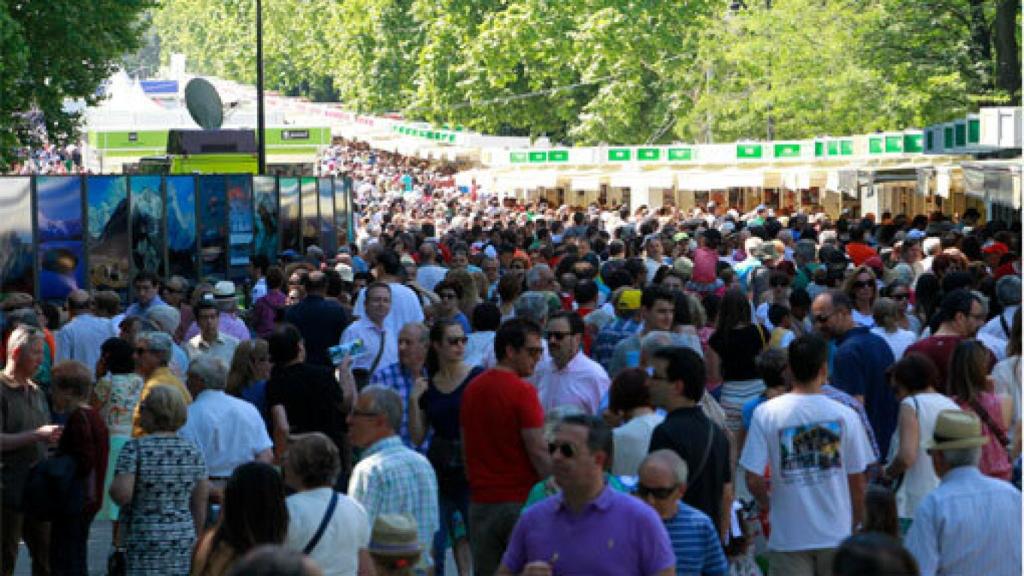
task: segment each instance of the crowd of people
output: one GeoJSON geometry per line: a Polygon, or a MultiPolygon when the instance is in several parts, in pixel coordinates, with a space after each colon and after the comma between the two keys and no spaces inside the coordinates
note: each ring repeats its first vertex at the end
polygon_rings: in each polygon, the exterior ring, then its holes
{"type": "Polygon", "coordinates": [[[60,146],[50,143],[45,143],[37,147],[31,148],[27,147],[18,151],[18,159],[8,172],[13,175],[71,175],[87,173],[82,156],[82,143],[76,143],[60,146]]]}
{"type": "Polygon", "coordinates": [[[554,206],[538,201],[513,205],[477,189],[457,190],[431,167],[369,149],[339,146],[328,169],[353,176],[357,217],[356,240],[330,255],[315,247],[253,266],[251,307],[240,307],[232,281],[199,282],[142,271],[132,281],[132,303],[106,292],[73,291],[59,309],[21,293],[3,295],[2,573],[12,574],[21,539],[30,551],[34,574],[86,574],[89,527],[96,517],[116,521],[113,563],[129,574],[647,574],[1019,574],[1021,567],[1021,235],[1019,223],[982,222],[977,214],[838,218],[758,207],[747,213],[712,203],[692,211],[554,206]],[[46,480],[59,507],[44,512],[20,496],[46,480]],[[59,459],[73,462],[62,485],[59,459]]]}

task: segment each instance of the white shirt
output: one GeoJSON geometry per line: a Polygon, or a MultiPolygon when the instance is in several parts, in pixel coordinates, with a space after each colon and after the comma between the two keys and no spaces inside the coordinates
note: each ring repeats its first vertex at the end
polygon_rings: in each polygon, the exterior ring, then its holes
{"type": "Polygon", "coordinates": [[[235,351],[240,341],[234,337],[218,331],[217,339],[211,343],[202,339],[202,335],[198,334],[189,339],[185,347],[190,362],[200,356],[208,354],[220,359],[225,363],[225,367],[230,368],[232,360],[235,351]]]}
{"type": "Polygon", "coordinates": [[[877,326],[870,329],[870,332],[882,338],[889,346],[895,359],[899,360],[903,356],[906,349],[918,340],[917,335],[913,332],[909,330],[898,328],[893,332],[887,332],[882,326],[877,326]]]}
{"type": "MultiPolygon", "coordinates": [[[[944,409],[960,409],[951,399],[940,393],[931,392],[927,393],[919,393],[903,399],[901,405],[908,406],[914,410],[917,415],[919,435],[917,454],[914,464],[904,473],[903,480],[895,494],[899,518],[913,518],[914,512],[924,497],[939,485],[939,479],[935,472],[931,459],[926,450],[925,446],[933,437],[935,425],[938,415],[944,409]]],[[[893,458],[900,450],[900,432],[898,426],[890,446],[890,454],[893,458]]]]}
{"type": "MultiPolygon", "coordinates": [[[[318,544],[314,547],[309,556],[323,571],[325,576],[356,576],[358,569],[359,551],[368,548],[371,530],[365,510],[358,502],[343,494],[339,494],[335,510],[318,544]]],[[[314,536],[322,520],[330,501],[333,490],[327,486],[297,493],[286,498],[289,520],[284,546],[301,552],[314,536]]]]}
{"type": "Polygon", "coordinates": [[[871,328],[875,326],[875,321],[872,314],[864,314],[855,309],[854,308],[851,312],[852,317],[856,325],[859,326],[871,328]]]}
{"type": "Polygon", "coordinates": [[[118,336],[118,331],[108,319],[98,317],[91,314],[81,314],[73,318],[55,333],[55,343],[56,347],[55,356],[56,360],[76,360],[82,362],[92,373],[101,355],[101,346],[109,338],[118,336]]]}
{"type": "Polygon", "coordinates": [[[384,331],[367,318],[359,318],[345,329],[341,336],[340,343],[345,344],[361,339],[363,343],[363,351],[353,358],[352,368],[370,369],[380,350],[382,335],[383,337],[383,351],[377,364],[378,368],[389,366],[398,361],[398,334],[384,331]]]}
{"type": "Polygon", "coordinates": [[[1009,306],[1004,310],[1002,314],[991,319],[979,330],[976,336],[978,340],[983,342],[992,352],[998,361],[1006,358],[1006,348],[1009,336],[1008,332],[1003,330],[1003,321],[1008,330],[1012,330],[1013,320],[1014,315],[1019,306],[1009,306]]]}
{"type": "MultiPolygon", "coordinates": [[[[1021,377],[1022,379],[1021,369],[1022,365],[1020,356],[1014,356],[1000,361],[995,365],[991,373],[996,393],[1008,396],[1012,399],[1013,407],[1012,423],[1016,423],[1021,417],[1022,403],[1021,377]]],[[[1015,427],[1011,426],[1011,436],[1015,427]]]]}
{"type": "Polygon", "coordinates": [[[433,291],[436,285],[444,279],[449,269],[434,264],[422,265],[417,269],[416,282],[426,290],[433,291]]]}
{"type": "Polygon", "coordinates": [[[948,471],[937,488],[925,497],[919,506],[904,542],[906,547],[917,560],[922,576],[951,575],[1019,576],[1021,572],[1021,493],[1009,482],[984,476],[976,466],[965,466],[948,471]]]}
{"type": "Polygon", "coordinates": [[[613,453],[612,474],[619,476],[637,476],[640,463],[648,453],[650,438],[654,429],[665,419],[663,414],[653,412],[633,418],[626,423],[613,430],[613,453]]]}
{"type": "Polygon", "coordinates": [[[254,460],[259,453],[272,448],[273,444],[268,434],[265,423],[256,408],[250,403],[229,395],[221,390],[203,390],[188,407],[188,416],[185,424],[179,431],[177,435],[194,443],[203,454],[210,477],[229,477],[237,466],[254,460]]]}
{"type": "Polygon", "coordinates": [[[836,547],[852,532],[852,507],[847,475],[863,472],[874,459],[872,448],[859,417],[853,410],[821,394],[788,393],[762,403],[755,411],[739,464],[752,473],[762,476],[766,465],[771,469],[770,520],[772,528],[768,545],[771,551],[795,551],[836,547]]]}
{"type": "MultiPolygon", "coordinates": [[[[389,332],[397,336],[404,325],[409,323],[422,322],[425,318],[422,305],[419,298],[413,290],[399,283],[388,282],[391,289],[391,308],[384,322],[384,329],[389,332]]],[[[365,288],[358,294],[352,314],[365,319],[365,288]]]]}
{"type": "Polygon", "coordinates": [[[468,366],[479,366],[485,368],[490,368],[497,364],[494,349],[494,344],[495,332],[491,331],[477,331],[467,335],[468,340],[465,348],[464,361],[468,366]]]}
{"type": "Polygon", "coordinates": [[[550,357],[538,363],[533,380],[537,386],[541,403],[546,413],[560,406],[569,405],[579,407],[589,414],[597,414],[602,398],[610,386],[610,380],[607,373],[602,366],[578,351],[564,368],[559,368],[550,357]]]}

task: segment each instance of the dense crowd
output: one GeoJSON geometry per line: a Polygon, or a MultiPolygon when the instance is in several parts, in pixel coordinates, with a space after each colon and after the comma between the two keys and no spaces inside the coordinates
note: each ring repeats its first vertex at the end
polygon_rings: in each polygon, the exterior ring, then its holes
{"type": "Polygon", "coordinates": [[[83,163],[81,142],[62,146],[46,143],[38,147],[24,148],[18,151],[18,159],[11,168],[10,174],[17,175],[73,175],[87,172],[83,163]]]}
{"type": "Polygon", "coordinates": [[[759,207],[747,213],[712,203],[690,211],[558,206],[505,202],[481,189],[456,190],[445,169],[348,144],[339,144],[324,158],[321,170],[352,177],[358,223],[354,242],[329,255],[316,246],[253,265],[251,306],[240,306],[232,281],[197,284],[144,271],[135,276],[130,304],[109,292],[72,291],[61,309],[23,294],[5,294],[3,307],[3,573],[11,574],[23,538],[37,574],[85,574],[88,530],[95,517],[117,521],[112,565],[128,574],[445,574],[463,574],[838,574],[1019,574],[1021,567],[1021,239],[1019,223],[982,222],[978,214],[839,218],[759,207]]]}

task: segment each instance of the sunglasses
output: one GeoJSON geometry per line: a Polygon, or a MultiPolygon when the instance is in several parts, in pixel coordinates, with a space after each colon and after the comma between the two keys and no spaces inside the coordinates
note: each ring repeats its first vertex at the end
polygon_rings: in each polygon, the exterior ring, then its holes
{"type": "Polygon", "coordinates": [[[135,354],[140,355],[142,355],[150,351],[146,348],[142,347],[136,347],[134,350],[135,354]]]}
{"type": "Polygon", "coordinates": [[[855,281],[852,285],[854,289],[858,289],[868,287],[874,287],[875,283],[876,282],[869,280],[865,281],[855,281]]]}
{"type": "Polygon", "coordinates": [[[456,337],[446,338],[447,345],[453,346],[461,344],[464,345],[468,342],[468,337],[464,336],[460,337],[456,337]]]}
{"type": "Polygon", "coordinates": [[[440,298],[444,300],[453,300],[458,298],[458,296],[454,293],[444,293],[439,295],[440,298]]]}
{"type": "Polygon", "coordinates": [[[554,455],[556,451],[561,453],[564,458],[572,458],[577,454],[576,449],[572,444],[566,443],[555,443],[553,442],[548,444],[549,454],[554,455]]]}
{"type": "Polygon", "coordinates": [[[678,486],[664,487],[658,488],[646,486],[643,484],[638,484],[635,489],[635,494],[641,498],[645,498],[651,496],[658,500],[663,500],[672,496],[678,486]]]}
{"type": "Polygon", "coordinates": [[[894,294],[889,297],[896,300],[906,300],[909,298],[909,294],[904,293],[902,294],[894,294]]]}
{"type": "Polygon", "coordinates": [[[560,341],[567,337],[573,335],[569,332],[555,332],[549,331],[545,334],[548,340],[560,341]]]}

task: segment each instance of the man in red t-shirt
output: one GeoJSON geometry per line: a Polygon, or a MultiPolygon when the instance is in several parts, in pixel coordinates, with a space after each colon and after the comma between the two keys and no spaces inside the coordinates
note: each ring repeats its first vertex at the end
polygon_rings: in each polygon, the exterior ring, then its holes
{"type": "MultiPolygon", "coordinates": [[[[948,373],[951,357],[957,345],[964,339],[973,338],[987,319],[980,298],[965,289],[957,289],[946,295],[940,305],[941,323],[938,329],[933,335],[918,341],[907,348],[904,355],[916,352],[928,356],[935,364],[938,369],[943,389],[948,389],[948,373]]],[[[995,360],[993,356],[990,360],[990,369],[995,360]]]]}
{"type": "Polygon", "coordinates": [[[497,570],[522,507],[532,486],[550,473],[550,457],[543,435],[544,413],[535,387],[522,379],[531,375],[543,352],[540,326],[528,320],[512,319],[503,324],[496,333],[494,343],[497,366],[482,373],[469,383],[463,394],[460,416],[466,469],[470,487],[469,528],[474,570],[478,574],[493,574],[497,570]]]}

